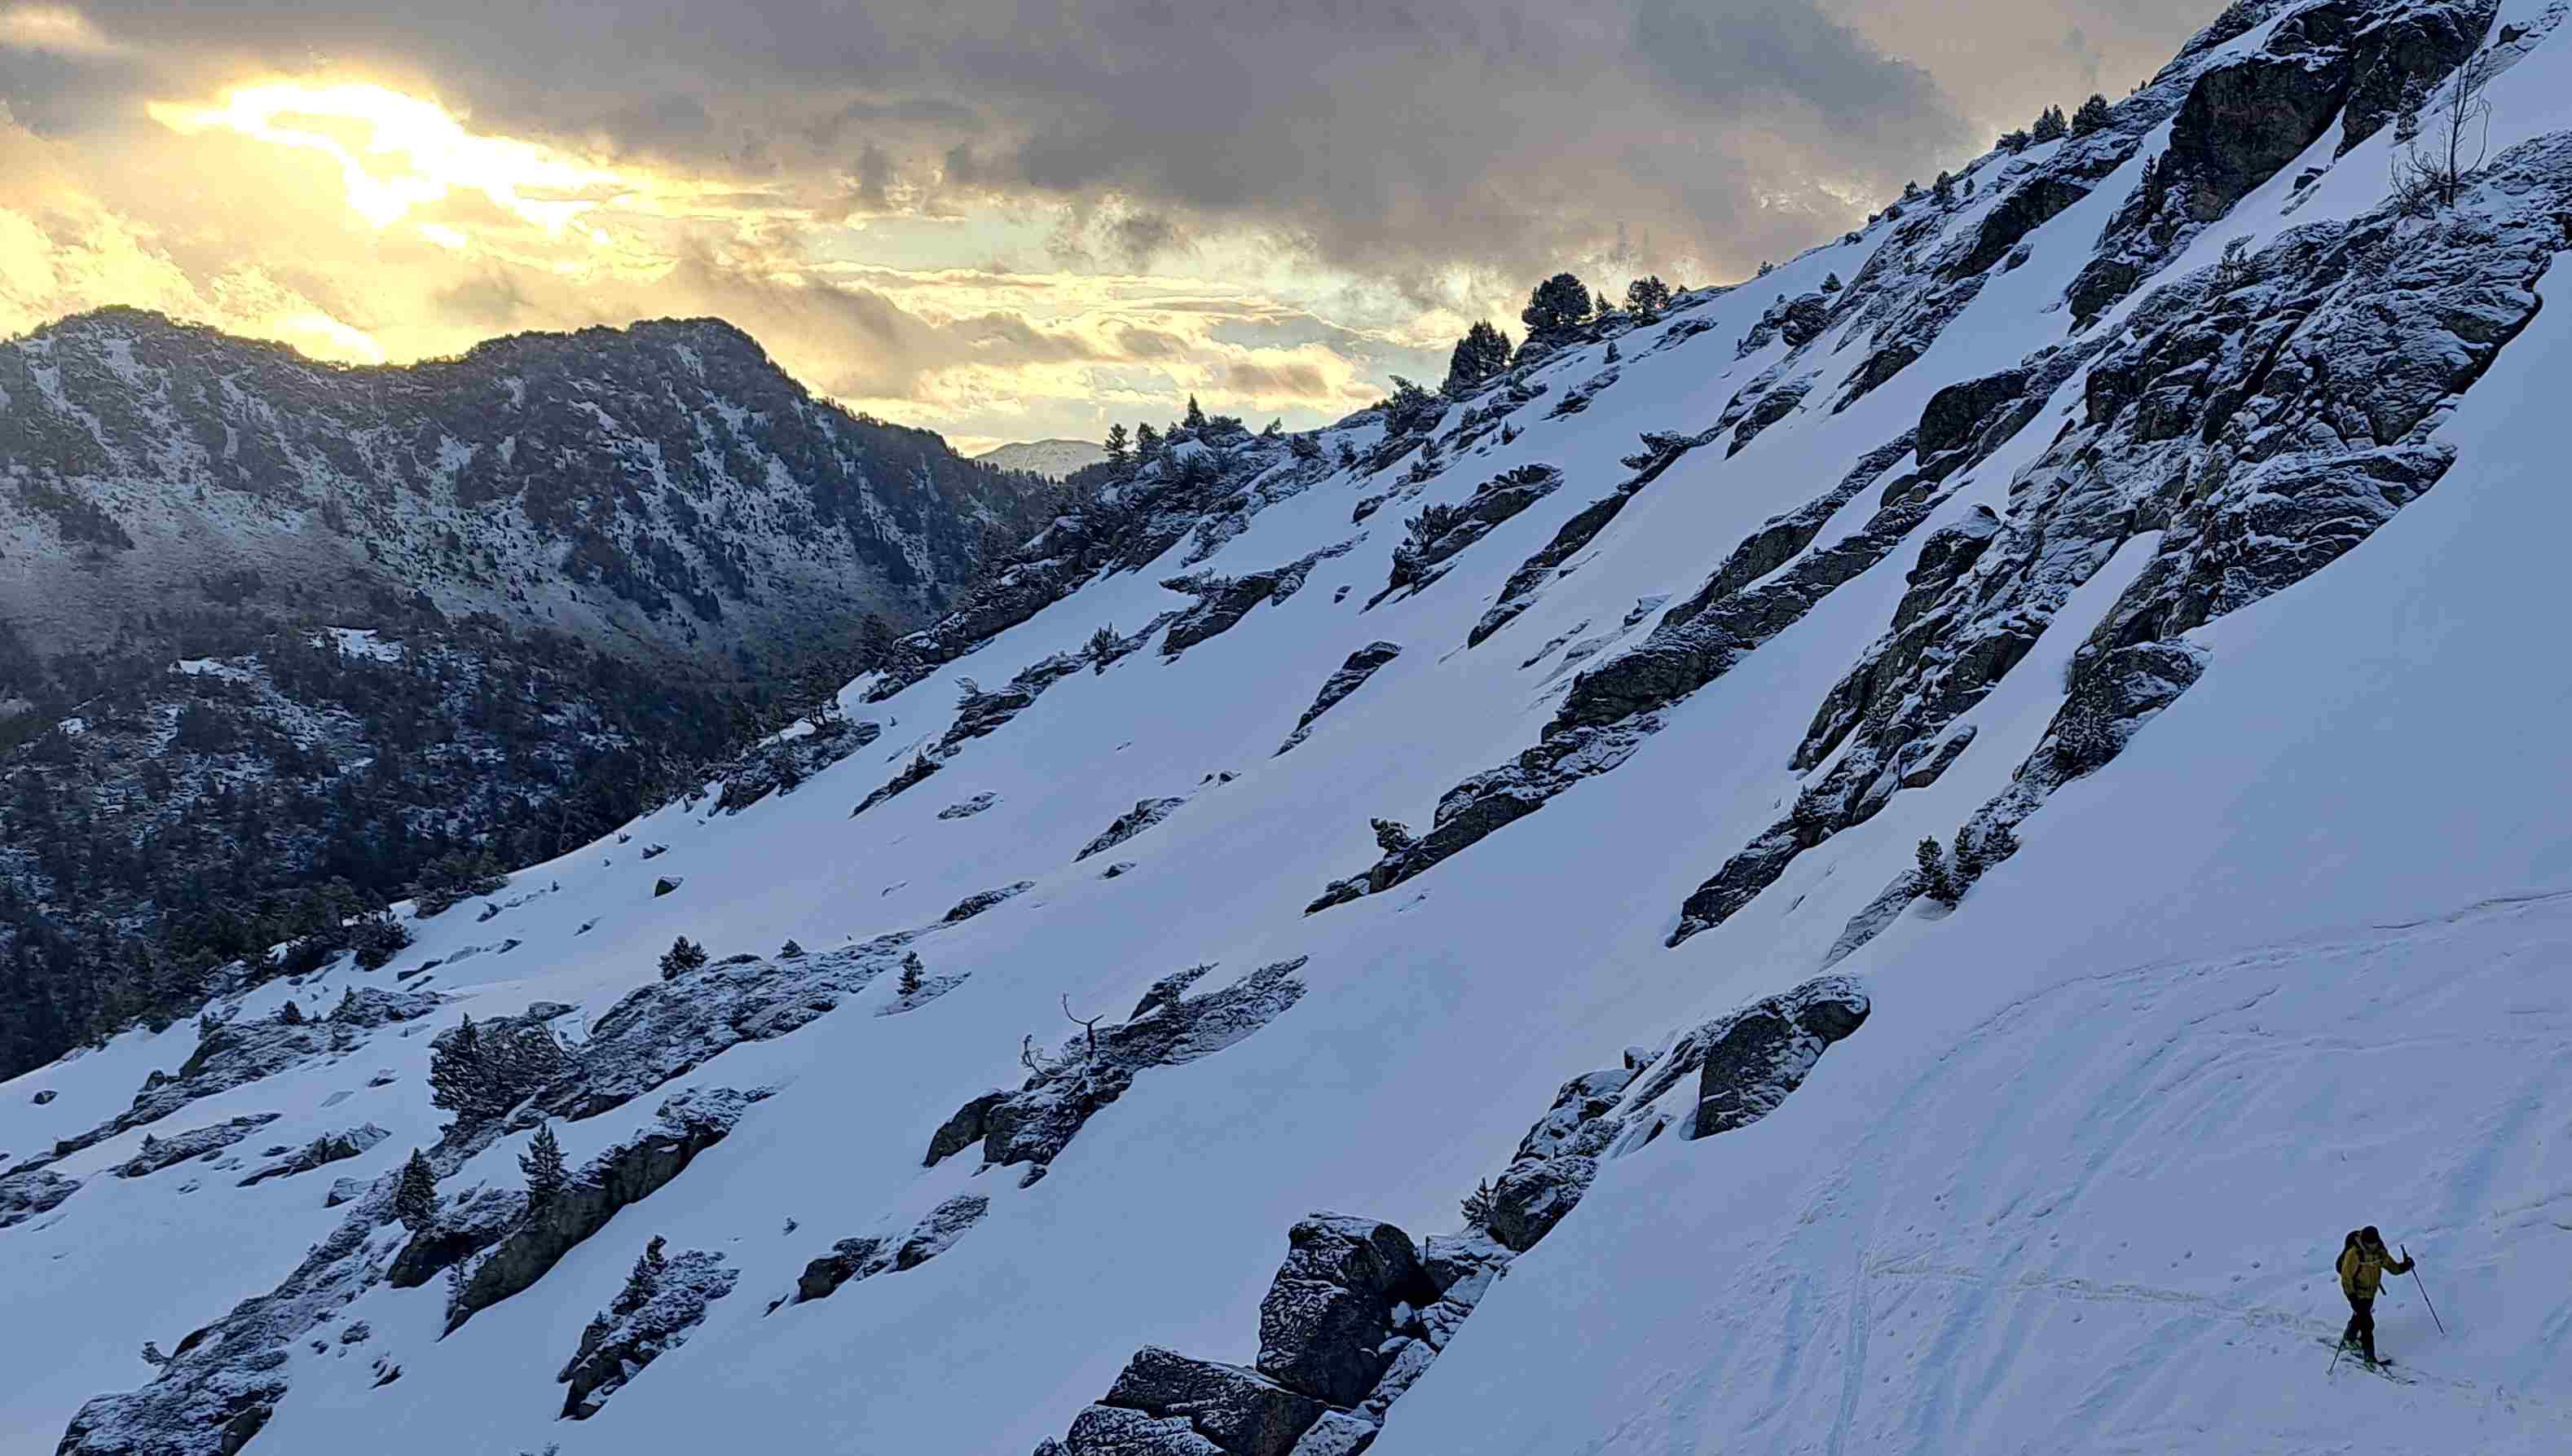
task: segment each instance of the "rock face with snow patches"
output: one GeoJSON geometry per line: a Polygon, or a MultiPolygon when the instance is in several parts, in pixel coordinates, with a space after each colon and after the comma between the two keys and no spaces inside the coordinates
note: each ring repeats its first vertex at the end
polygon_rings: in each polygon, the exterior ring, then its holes
{"type": "Polygon", "coordinates": [[[2560,421],[2572,325],[2545,297],[2572,233],[2572,5],[2559,0],[2244,0],[2077,136],[2009,142],[1761,276],[1546,331],[1485,380],[1290,435],[1214,415],[1084,474],[1059,515],[841,697],[862,719],[778,736],[681,797],[427,919],[371,970],[343,958],[211,982],[200,1008],[29,1073],[0,1096],[1,1449],[112,1456],[602,1448],[658,1456],[735,1447],[1068,1456],[1665,1456],[1670,1450],[2060,1450],[2115,1429],[2182,1456],[2259,1449],[2554,1451],[2571,1407],[2553,1358],[2572,1300],[2545,1131],[2570,1121],[2572,859],[2558,803],[2572,681],[2529,664],[2564,605],[2560,421]],[[2398,1388],[2321,1372],[2337,1299],[2312,1250],[2346,1225],[2354,1176],[2372,1218],[2419,1256],[2450,1333],[2389,1289],[2378,1335],[2421,1379],[2398,1388]],[[2447,200],[2388,199],[2417,105],[2470,60],[2489,86],[2492,146],[2447,200]],[[541,1064],[498,1092],[455,1094],[464,1015],[541,1064]]]}

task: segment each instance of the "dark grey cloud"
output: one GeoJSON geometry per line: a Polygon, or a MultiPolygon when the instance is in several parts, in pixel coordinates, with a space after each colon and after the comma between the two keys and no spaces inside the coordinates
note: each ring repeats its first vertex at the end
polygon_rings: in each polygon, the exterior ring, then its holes
{"type": "Polygon", "coordinates": [[[1977,81],[2012,64],[2098,71],[2103,37],[2126,49],[2198,23],[2145,0],[1957,0],[1931,8],[1889,0],[93,0],[81,7],[100,30],[146,61],[0,57],[14,114],[56,128],[95,124],[143,89],[331,61],[410,81],[469,111],[476,125],[760,176],[848,179],[871,205],[898,175],[958,191],[1075,201],[1121,196],[1137,220],[1090,249],[1101,262],[1149,260],[1197,230],[1257,228],[1323,261],[1430,288],[1439,271],[1461,262],[1510,274],[1599,254],[1619,222],[1643,243],[1637,265],[1736,267],[1833,231],[1849,189],[1884,190],[1980,148],[1984,117],[1907,52],[1977,81]]]}

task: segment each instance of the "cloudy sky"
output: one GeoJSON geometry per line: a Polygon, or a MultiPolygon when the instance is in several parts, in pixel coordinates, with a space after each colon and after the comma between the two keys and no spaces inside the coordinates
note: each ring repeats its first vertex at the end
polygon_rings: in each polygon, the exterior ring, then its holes
{"type": "Polygon", "coordinates": [[[495,333],[712,313],[743,324],[807,384],[873,413],[942,430],[966,449],[1170,416],[1190,391],[1220,410],[1305,426],[1364,405],[1395,371],[1438,377],[1450,341],[1478,315],[1509,327],[1533,280],[1564,265],[1612,288],[1645,271],[1682,285],[1733,279],[1849,226],[1911,179],[1964,160],[2047,103],[2131,90],[2219,8],[2217,0],[0,0],[0,335],[105,302],[133,303],[360,364],[453,353],[495,333]]]}

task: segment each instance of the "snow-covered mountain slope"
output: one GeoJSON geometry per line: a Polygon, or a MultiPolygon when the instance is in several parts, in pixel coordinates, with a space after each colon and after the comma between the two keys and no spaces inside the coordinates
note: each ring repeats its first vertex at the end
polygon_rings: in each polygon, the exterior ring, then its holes
{"type": "Polygon", "coordinates": [[[1050,479],[1062,479],[1085,467],[1103,462],[1107,457],[1105,450],[1093,441],[1067,439],[1046,439],[1003,445],[970,457],[979,462],[1000,469],[1022,471],[1050,479]]]}
{"type": "Polygon", "coordinates": [[[2572,332],[2548,296],[2572,206],[2572,46],[2560,1],[2333,0],[2240,7],[2098,133],[1977,162],[1962,187],[1740,286],[1557,342],[1469,399],[1360,417],[1304,446],[1213,425],[1042,536],[1015,570],[843,701],[866,724],[782,743],[761,787],[675,804],[436,917],[381,971],[337,963],[0,1087],[1,1452],[621,1451],[1455,1453],[1797,1451],[2552,1452],[2571,1428],[2572,817],[2572,682],[2545,667],[2571,525],[2553,441],[2572,332]],[[2493,156],[2452,209],[2399,218],[2381,206],[2392,134],[2351,111],[2414,66],[2444,74],[2440,33],[2495,56],[2493,156]],[[2331,1361],[2340,1233],[2372,1221],[2421,1260],[2376,1314],[2399,1381],[2331,1361]],[[511,1052],[506,1109],[441,1130],[426,1074],[466,1014],[511,1052]],[[1917,893],[1916,846],[1957,835],[1982,868],[1951,909],[1917,893]],[[574,1187],[531,1211],[517,1162],[543,1124],[561,1139],[574,1187]],[[421,1147],[437,1207],[395,1221],[397,1170],[421,1147]],[[714,960],[660,964],[680,935],[714,960]]]}
{"type": "Polygon", "coordinates": [[[547,629],[634,659],[780,658],[853,629],[869,609],[900,623],[944,607],[971,573],[985,524],[1020,535],[1042,521],[1023,479],[962,459],[936,435],[861,417],[811,396],[736,328],[711,319],[494,339],[457,358],[403,367],[343,368],[128,308],[82,314],[0,345],[0,451],[11,488],[0,492],[0,611],[41,652],[103,645],[133,620],[198,604],[252,601],[317,620],[367,621],[376,599],[424,600],[452,618],[484,612],[519,629],[547,629]]]}

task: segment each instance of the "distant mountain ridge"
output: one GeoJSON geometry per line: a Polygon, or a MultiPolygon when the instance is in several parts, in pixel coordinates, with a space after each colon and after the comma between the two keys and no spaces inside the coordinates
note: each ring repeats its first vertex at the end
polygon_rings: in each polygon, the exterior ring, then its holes
{"type": "Polygon", "coordinates": [[[389,597],[565,634],[620,657],[750,665],[845,636],[870,611],[901,625],[940,609],[971,575],[987,530],[1023,538],[1049,514],[1022,477],[960,457],[938,435],[857,415],[804,389],[739,328],[707,318],[494,339],[452,359],[374,368],[339,367],[133,308],[108,308],[62,320],[0,346],[0,610],[41,652],[104,644],[141,612],[205,602],[258,604],[304,619],[364,623],[389,597]]]}
{"type": "Polygon", "coordinates": [[[1103,462],[1108,458],[1105,450],[1094,442],[1072,439],[1051,438],[1042,440],[1008,444],[971,456],[974,461],[1001,469],[1025,472],[1049,479],[1063,479],[1080,469],[1103,462]]]}

